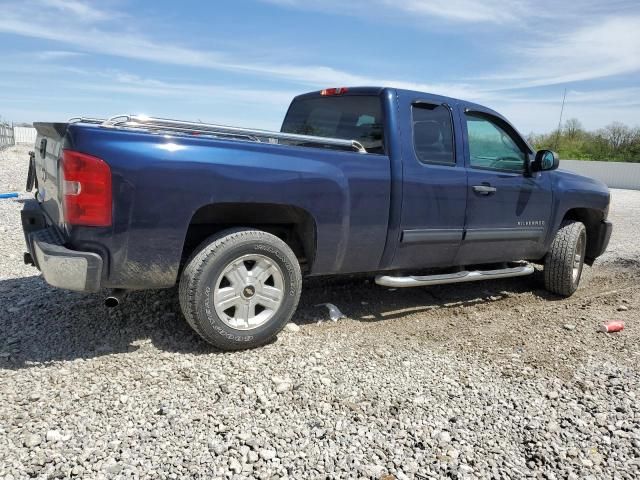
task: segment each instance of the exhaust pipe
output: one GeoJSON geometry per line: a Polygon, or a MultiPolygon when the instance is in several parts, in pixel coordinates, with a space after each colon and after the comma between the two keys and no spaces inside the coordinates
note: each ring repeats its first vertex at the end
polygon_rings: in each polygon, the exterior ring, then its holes
{"type": "Polygon", "coordinates": [[[113,289],[110,293],[105,299],[105,306],[108,308],[113,308],[118,306],[122,303],[124,296],[126,293],[126,289],[113,289]]]}

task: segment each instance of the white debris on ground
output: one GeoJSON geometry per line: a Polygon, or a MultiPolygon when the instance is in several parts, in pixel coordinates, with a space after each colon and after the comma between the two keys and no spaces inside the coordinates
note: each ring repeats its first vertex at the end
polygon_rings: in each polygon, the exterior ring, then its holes
{"type": "MultiPolygon", "coordinates": [[[[256,350],[231,353],[216,352],[192,333],[179,312],[176,291],[132,292],[119,309],[105,310],[101,294],[83,295],[46,287],[36,270],[22,264],[23,241],[19,218],[20,202],[0,200],[0,478],[230,478],[237,479],[370,478],[374,479],[439,478],[640,478],[640,345],[639,226],[640,192],[614,191],[611,216],[615,224],[611,250],[590,270],[581,289],[569,300],[551,296],[542,289],[540,275],[511,280],[390,291],[366,281],[308,281],[297,313],[277,342],[256,350]],[[330,298],[350,316],[340,322],[315,323],[327,316],[327,310],[314,307],[330,298]],[[626,321],[625,331],[602,335],[597,327],[608,320],[626,321]]],[[[21,190],[26,176],[26,147],[0,153],[0,191],[21,190]]]]}
{"type": "MultiPolygon", "coordinates": [[[[346,315],[345,315],[339,310],[337,306],[331,303],[323,303],[321,304],[317,304],[316,307],[323,307],[323,306],[327,308],[329,312],[329,317],[332,321],[336,322],[341,319],[346,318],[346,315]]],[[[322,320],[318,321],[321,322],[322,320]]]]}

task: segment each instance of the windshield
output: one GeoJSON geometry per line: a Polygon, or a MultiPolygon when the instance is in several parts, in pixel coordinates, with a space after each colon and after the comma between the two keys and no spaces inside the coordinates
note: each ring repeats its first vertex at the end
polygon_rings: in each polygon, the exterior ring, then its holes
{"type": "Polygon", "coordinates": [[[294,101],[291,106],[283,123],[282,132],[359,141],[366,148],[369,153],[384,153],[383,136],[383,123],[380,97],[374,96],[359,96],[361,95],[313,98],[302,98],[294,101]]]}

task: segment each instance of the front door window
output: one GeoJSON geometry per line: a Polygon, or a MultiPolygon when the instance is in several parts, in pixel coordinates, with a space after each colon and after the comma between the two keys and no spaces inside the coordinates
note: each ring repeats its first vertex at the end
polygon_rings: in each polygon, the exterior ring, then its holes
{"type": "Polygon", "coordinates": [[[515,172],[520,173],[524,172],[526,154],[510,134],[502,127],[495,122],[480,114],[468,112],[466,118],[470,159],[470,166],[474,168],[515,172]]]}

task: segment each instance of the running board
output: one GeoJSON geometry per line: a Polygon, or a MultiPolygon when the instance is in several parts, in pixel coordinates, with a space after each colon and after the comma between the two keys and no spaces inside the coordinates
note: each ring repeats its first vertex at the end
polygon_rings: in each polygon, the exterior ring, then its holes
{"type": "Polygon", "coordinates": [[[462,271],[449,274],[445,274],[421,276],[406,276],[402,277],[398,276],[378,275],[375,280],[376,284],[387,287],[398,288],[437,285],[468,282],[484,280],[516,277],[529,275],[534,273],[534,267],[530,265],[494,270],[479,271],[462,271]]]}

